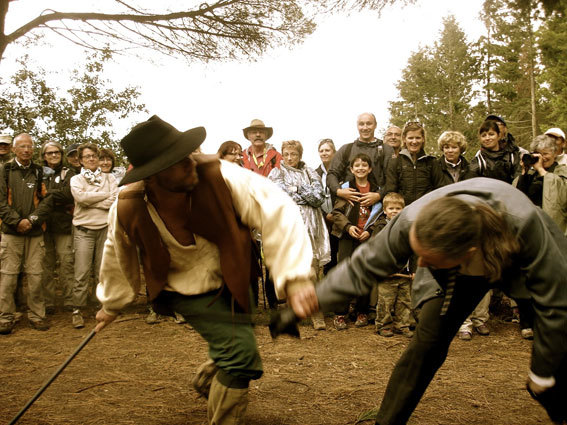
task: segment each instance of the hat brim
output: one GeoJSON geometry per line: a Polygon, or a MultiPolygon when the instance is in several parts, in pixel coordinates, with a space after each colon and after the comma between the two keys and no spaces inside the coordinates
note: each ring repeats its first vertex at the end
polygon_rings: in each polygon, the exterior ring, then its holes
{"type": "Polygon", "coordinates": [[[131,168],[126,173],[119,183],[120,186],[142,180],[148,177],[166,169],[180,161],[196,150],[206,138],[206,132],[204,127],[196,127],[180,134],[168,148],[153,159],[140,166],[131,168]]]}
{"type": "Polygon", "coordinates": [[[273,128],[271,127],[248,127],[243,129],[243,133],[245,138],[247,139],[248,138],[247,134],[249,130],[254,129],[259,129],[266,130],[267,134],[267,136],[266,140],[267,140],[272,137],[273,133],[273,128]]]}

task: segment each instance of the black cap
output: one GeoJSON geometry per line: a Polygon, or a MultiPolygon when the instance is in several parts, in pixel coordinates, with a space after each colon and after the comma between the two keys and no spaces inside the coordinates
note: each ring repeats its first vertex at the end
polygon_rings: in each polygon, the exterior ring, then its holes
{"type": "Polygon", "coordinates": [[[495,115],[488,115],[485,120],[486,121],[490,120],[499,122],[503,124],[505,126],[507,126],[506,122],[499,116],[495,115]]]}
{"type": "Polygon", "coordinates": [[[65,151],[65,155],[67,156],[72,153],[78,150],[79,143],[74,143],[67,147],[65,151]]]}

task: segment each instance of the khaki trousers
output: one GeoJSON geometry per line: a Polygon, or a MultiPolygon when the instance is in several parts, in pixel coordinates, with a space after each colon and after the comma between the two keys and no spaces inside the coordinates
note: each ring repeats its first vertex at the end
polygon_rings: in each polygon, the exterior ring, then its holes
{"type": "Polygon", "coordinates": [[[28,289],[27,293],[28,317],[31,321],[45,320],[45,305],[41,283],[42,263],[44,252],[44,246],[43,235],[37,236],[22,236],[7,234],[2,234],[0,245],[0,259],[1,263],[0,280],[0,323],[13,322],[16,309],[15,300],[15,294],[18,283],[18,276],[22,268],[26,274],[28,289]]]}

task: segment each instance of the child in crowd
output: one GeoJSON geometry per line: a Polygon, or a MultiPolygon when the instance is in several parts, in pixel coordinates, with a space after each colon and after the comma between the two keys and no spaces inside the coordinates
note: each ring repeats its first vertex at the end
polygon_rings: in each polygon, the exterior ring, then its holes
{"type": "MultiPolygon", "coordinates": [[[[407,264],[400,272],[392,275],[387,279],[380,282],[378,286],[378,301],[376,307],[376,318],[375,322],[376,332],[383,337],[391,337],[396,333],[401,334],[409,338],[413,337],[413,333],[410,329],[411,319],[411,306],[410,293],[411,275],[407,264]]],[[[404,198],[399,193],[391,192],[386,195],[383,200],[383,212],[378,219],[374,230],[374,234],[380,232],[405,206],[404,198]]]]}
{"type": "MultiPolygon", "coordinates": [[[[373,231],[373,227],[381,209],[381,202],[371,205],[365,205],[361,202],[351,202],[342,198],[337,198],[332,212],[333,218],[333,227],[332,234],[339,238],[338,261],[348,258],[359,245],[369,239],[373,231]]],[[[379,191],[367,178],[372,171],[371,160],[368,155],[361,153],[353,157],[350,163],[350,170],[353,175],[352,179],[344,183],[341,187],[350,189],[359,196],[369,192],[375,192],[379,191]]],[[[360,327],[368,325],[369,301],[369,294],[356,299],[354,311],[357,315],[355,326],[360,327]]],[[[346,319],[347,311],[335,312],[334,326],[338,330],[343,330],[347,328],[346,319]]]]}

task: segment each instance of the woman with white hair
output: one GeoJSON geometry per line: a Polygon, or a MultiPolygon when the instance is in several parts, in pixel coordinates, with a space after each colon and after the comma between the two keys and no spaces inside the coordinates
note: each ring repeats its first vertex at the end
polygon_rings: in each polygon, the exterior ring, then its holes
{"type": "Polygon", "coordinates": [[[540,135],[535,138],[530,146],[531,154],[525,154],[522,158],[522,173],[515,182],[516,187],[526,194],[534,204],[542,208],[553,219],[567,236],[567,166],[558,164],[556,160],[559,153],[556,141],[547,135],[540,135]]]}

